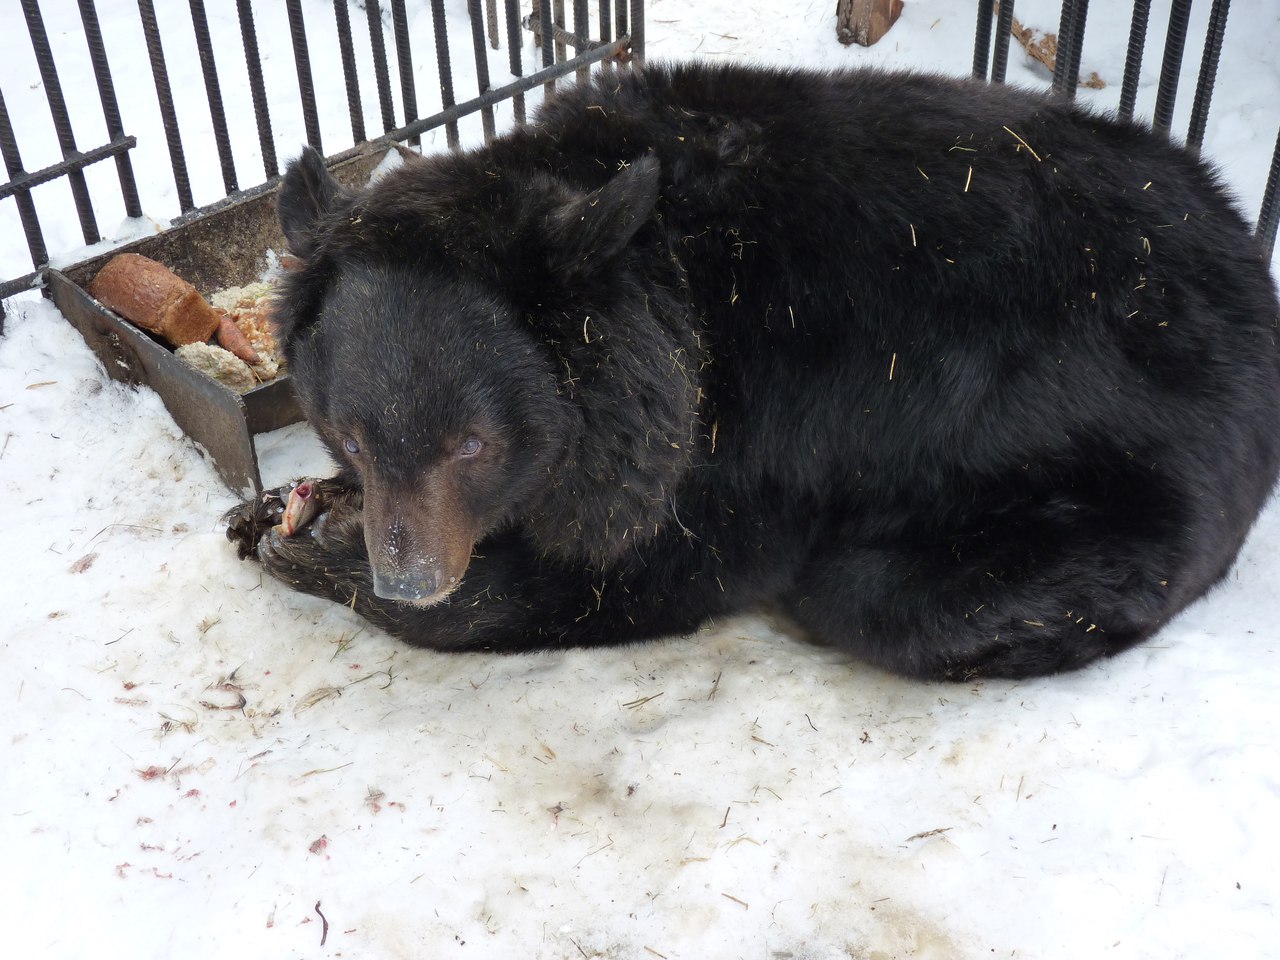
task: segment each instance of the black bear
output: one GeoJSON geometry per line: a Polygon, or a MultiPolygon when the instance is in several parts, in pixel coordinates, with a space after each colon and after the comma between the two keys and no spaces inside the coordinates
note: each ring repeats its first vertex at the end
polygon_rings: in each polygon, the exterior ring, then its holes
{"type": "Polygon", "coordinates": [[[1266,259],[1212,173],[1181,148],[1143,130],[1046,97],[971,81],[871,72],[822,73],[686,64],[607,74],[554,97],[534,122],[476,151],[413,161],[362,192],[339,188],[312,151],[290,166],[278,198],[281,226],[301,265],[284,278],[275,317],[304,410],[342,467],[335,479],[307,483],[299,531],[271,527],[286,489],[233,510],[229,536],[282,582],[347,605],[404,641],[437,649],[505,651],[626,643],[693,630],[708,619],[769,603],[817,638],[889,670],[920,678],[1021,677],[1074,668],[1142,641],[1225,576],[1273,485],[1280,456],[1280,310],[1266,259]]]}

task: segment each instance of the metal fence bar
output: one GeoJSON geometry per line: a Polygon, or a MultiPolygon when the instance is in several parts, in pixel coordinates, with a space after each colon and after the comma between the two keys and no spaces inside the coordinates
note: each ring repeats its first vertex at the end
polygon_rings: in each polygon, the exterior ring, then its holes
{"type": "Polygon", "coordinates": [[[1277,224],[1280,219],[1280,199],[1277,195],[1280,178],[1280,133],[1278,133],[1256,229],[1256,235],[1266,253],[1270,254],[1275,245],[1277,236],[1277,224]]]}
{"type": "Polygon", "coordinates": [[[560,62],[568,58],[565,40],[566,35],[565,30],[566,25],[565,16],[564,0],[544,0],[552,4],[554,23],[553,37],[555,38],[555,61],[560,62]]]}
{"type": "MultiPolygon", "coordinates": [[[[478,94],[483,95],[491,89],[488,65],[483,16],[480,0],[468,0],[468,8],[471,25],[473,46],[477,75],[478,94]]],[[[482,120],[484,137],[486,144],[496,137],[495,116],[491,105],[482,109],[482,120]]]]}
{"type": "MultiPolygon", "coordinates": [[[[22,7],[55,129],[56,136],[64,158],[69,159],[78,152],[65,101],[40,10],[36,0],[22,0],[22,7]]],[[[86,181],[79,169],[67,174],[85,243],[96,243],[100,238],[86,181]]]]}
{"type": "MultiPolygon", "coordinates": [[[[536,9],[538,16],[538,26],[541,49],[542,68],[545,68],[555,65],[555,54],[553,42],[553,29],[552,14],[550,0],[541,0],[536,9]]],[[[544,100],[549,100],[554,97],[554,82],[550,80],[544,84],[544,100]]],[[[626,0],[617,0],[621,4],[626,0]]]]}
{"type": "Polygon", "coordinates": [[[265,176],[272,179],[279,173],[260,57],[256,36],[256,32],[249,0],[237,0],[237,10],[249,81],[265,176]]]}
{"type": "MultiPolygon", "coordinates": [[[[460,118],[480,111],[512,97],[516,92],[529,90],[543,83],[553,83],[557,79],[575,71],[584,64],[592,64],[608,58],[619,58],[625,56],[630,45],[630,38],[624,36],[610,44],[600,44],[581,56],[556,64],[500,87],[492,89],[476,98],[453,106],[429,117],[420,119],[397,129],[387,132],[382,140],[387,142],[402,141],[413,135],[450,123],[455,123],[460,118]]],[[[354,155],[359,148],[354,148],[328,158],[332,163],[354,155]]]]}
{"type": "MultiPolygon", "coordinates": [[[[519,0],[505,0],[505,6],[510,73],[518,78],[523,75],[521,51],[522,41],[519,7],[519,0]]],[[[515,122],[522,125],[526,122],[525,100],[523,92],[515,92],[512,97],[515,122]]],[[[602,0],[603,4],[608,0],[602,0]]]]}
{"type": "Polygon", "coordinates": [[[1054,95],[1074,99],[1078,83],[1079,69],[1087,11],[1088,0],[1064,0],[1062,8],[1052,85],[1054,95]]]}
{"type": "Polygon", "coordinates": [[[54,181],[108,158],[124,155],[136,146],[136,137],[126,136],[87,151],[79,151],[72,157],[33,172],[26,172],[19,169],[6,184],[0,185],[0,200],[26,193],[36,186],[54,181]]]}
{"type": "Polygon", "coordinates": [[[38,272],[33,272],[17,278],[0,283],[0,334],[4,333],[4,321],[6,314],[4,300],[12,296],[39,287],[42,282],[42,274],[38,272]]]}
{"type": "Polygon", "coordinates": [[[205,8],[203,0],[189,0],[192,21],[210,112],[216,145],[226,194],[238,191],[238,186],[231,149],[229,132],[223,104],[205,8]]]}
{"type": "Polygon", "coordinates": [[[1204,137],[1210,103],[1219,63],[1222,44],[1229,12],[1229,0],[1214,0],[1211,10],[1192,109],[1187,136],[1187,146],[1198,155],[1204,137]]]}
{"type": "Polygon", "coordinates": [[[975,38],[972,73],[975,78],[986,79],[991,48],[992,26],[995,0],[978,0],[978,11],[975,38]]]}
{"type": "MultiPolygon", "coordinates": [[[[26,189],[15,192],[15,199],[33,265],[39,268],[49,261],[34,201],[26,189]]],[[[16,180],[24,174],[20,152],[2,92],[0,90],[0,154],[3,158],[7,173],[11,180],[16,180]]]]}
{"type": "Polygon", "coordinates": [[[1076,20],[1072,30],[1071,43],[1068,52],[1069,59],[1067,76],[1073,98],[1078,87],[1089,0],[1077,0],[1075,16],[1076,20]]]}
{"type": "Polygon", "coordinates": [[[1004,83],[1006,78],[1009,48],[1011,39],[1015,0],[1002,0],[997,21],[991,75],[992,82],[999,83],[1004,83]]]}
{"type": "MultiPolygon", "coordinates": [[[[604,43],[609,43],[611,39],[612,23],[612,13],[610,0],[599,0],[599,40],[604,43]]],[[[608,71],[612,65],[608,60],[601,63],[602,69],[608,71]]]]}
{"type": "Polygon", "coordinates": [[[616,39],[628,34],[627,0],[615,0],[614,7],[615,14],[614,18],[615,34],[616,39]]]}
{"type": "Polygon", "coordinates": [[[286,0],[286,4],[304,122],[308,143],[318,152],[323,153],[313,81],[310,64],[308,47],[301,4],[301,0],[286,0]]]}
{"type": "Polygon", "coordinates": [[[642,61],[645,55],[645,19],[644,0],[632,0],[631,7],[631,50],[634,57],[642,61]]]}
{"type": "MultiPolygon", "coordinates": [[[[447,30],[443,4],[443,0],[431,0],[431,6],[442,106],[446,111],[453,107],[456,103],[452,79],[447,30]]],[[[455,150],[459,148],[459,134],[456,119],[446,124],[447,143],[449,148],[455,150]]]]}
{"type": "MultiPolygon", "coordinates": [[[[92,0],[78,0],[79,10],[109,137],[114,141],[124,138],[124,130],[96,11],[92,0]]],[[[115,155],[115,163],[126,215],[131,218],[142,217],[142,211],[135,178],[128,152],[124,151],[115,155]]]]}
{"type": "MultiPolygon", "coordinates": [[[[575,57],[589,50],[589,13],[588,0],[573,0],[573,46],[575,57]]],[[[589,76],[590,67],[582,67],[577,72],[576,79],[579,84],[586,82],[589,76]]]]}
{"type": "Polygon", "coordinates": [[[185,212],[194,206],[183,147],[153,4],[152,0],[137,0],[159,106],[181,211],[185,212]]]}
{"type": "Polygon", "coordinates": [[[485,10],[488,40],[490,47],[495,50],[500,49],[500,39],[497,8],[496,0],[486,0],[485,10]]]}
{"type": "Polygon", "coordinates": [[[1130,120],[1133,115],[1150,11],[1150,0],[1134,0],[1134,5],[1123,77],[1119,108],[1120,119],[1130,120]]]}
{"type": "Polygon", "coordinates": [[[390,88],[389,71],[382,25],[380,3],[376,0],[365,0],[365,5],[378,94],[384,131],[395,126],[394,108],[390,88]]]}
{"type": "Polygon", "coordinates": [[[1168,135],[1171,125],[1192,0],[1173,0],[1168,29],[1152,124],[1154,130],[1168,135]]]}
{"type": "Polygon", "coordinates": [[[352,32],[346,0],[333,0],[335,23],[338,35],[339,48],[354,143],[359,143],[366,139],[358,77],[355,60],[352,32]]]}
{"type": "MultiPolygon", "coordinates": [[[[401,87],[403,109],[406,123],[418,119],[418,111],[410,41],[405,0],[391,0],[393,27],[393,33],[397,56],[397,64],[401,87]]],[[[411,145],[416,146],[420,145],[420,138],[415,137],[410,140],[411,145]]]]}

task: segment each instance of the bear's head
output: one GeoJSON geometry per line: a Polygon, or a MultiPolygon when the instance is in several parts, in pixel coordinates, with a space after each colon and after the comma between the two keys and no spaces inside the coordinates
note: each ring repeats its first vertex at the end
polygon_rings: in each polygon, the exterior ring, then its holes
{"type": "Polygon", "coordinates": [[[363,192],[346,190],[333,181],[319,155],[308,149],[287,171],[277,202],[281,226],[299,265],[283,279],[274,314],[294,384],[306,414],[339,462],[352,470],[363,487],[366,543],[378,596],[423,605],[439,602],[460,583],[478,541],[501,529],[519,529],[543,552],[573,562],[607,560],[665,523],[670,492],[688,465],[693,447],[699,345],[668,256],[635,238],[653,218],[660,175],[656,159],[637,159],[595,190],[576,189],[544,172],[501,175],[473,154],[412,161],[363,192]]]}

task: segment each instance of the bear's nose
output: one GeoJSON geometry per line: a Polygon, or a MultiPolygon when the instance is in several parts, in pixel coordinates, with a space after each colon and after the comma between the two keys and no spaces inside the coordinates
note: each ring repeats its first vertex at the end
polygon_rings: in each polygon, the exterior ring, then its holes
{"type": "Polygon", "coordinates": [[[407,574],[381,571],[374,569],[373,583],[375,595],[382,599],[420,603],[431,599],[439,592],[441,579],[439,572],[426,572],[407,574]]]}

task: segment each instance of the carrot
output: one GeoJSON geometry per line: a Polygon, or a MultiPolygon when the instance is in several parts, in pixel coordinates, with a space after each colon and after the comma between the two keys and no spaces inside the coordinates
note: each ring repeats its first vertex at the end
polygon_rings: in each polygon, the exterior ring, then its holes
{"type": "Polygon", "coordinates": [[[248,364],[257,364],[261,362],[261,358],[247,338],[226,312],[219,311],[219,325],[214,335],[221,346],[248,364]]]}

